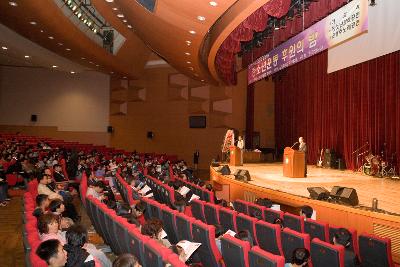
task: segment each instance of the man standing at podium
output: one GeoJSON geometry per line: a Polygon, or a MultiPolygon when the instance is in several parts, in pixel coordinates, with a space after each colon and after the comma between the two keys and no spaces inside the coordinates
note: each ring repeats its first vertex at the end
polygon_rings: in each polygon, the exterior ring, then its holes
{"type": "Polygon", "coordinates": [[[299,137],[299,147],[298,151],[306,153],[305,154],[305,160],[304,165],[305,163],[305,172],[304,176],[307,177],[307,144],[305,142],[303,137],[299,137]]]}

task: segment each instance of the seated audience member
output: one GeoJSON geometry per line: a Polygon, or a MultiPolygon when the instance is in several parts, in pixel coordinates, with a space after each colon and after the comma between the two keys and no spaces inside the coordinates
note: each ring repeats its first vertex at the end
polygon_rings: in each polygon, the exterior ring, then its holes
{"type": "Polygon", "coordinates": [[[75,225],[67,231],[66,236],[67,244],[64,245],[64,248],[67,252],[67,258],[66,267],[75,267],[79,266],[82,267],[91,266],[95,266],[95,262],[93,256],[88,252],[83,247],[86,242],[87,238],[84,231],[79,225],[75,225]]]}
{"type": "Polygon", "coordinates": [[[146,204],[142,201],[139,202],[133,206],[132,211],[132,215],[139,221],[140,225],[144,225],[145,223],[144,213],[146,212],[146,204]]]}
{"type": "Polygon", "coordinates": [[[59,218],[58,216],[51,213],[47,213],[40,216],[38,220],[37,225],[41,240],[44,241],[51,239],[55,239],[59,240],[62,244],[63,246],[66,242],[64,232],[61,232],[59,228],[59,218]]]}
{"type": "Polygon", "coordinates": [[[259,220],[263,220],[262,214],[261,211],[257,210],[255,210],[253,214],[251,216],[259,220]]]}
{"type": "Polygon", "coordinates": [[[52,182],[51,177],[46,174],[41,174],[37,179],[39,183],[38,186],[38,194],[42,194],[47,195],[50,200],[57,199],[63,200],[63,198],[59,193],[58,195],[58,191],[50,189],[47,185],[51,183],[52,182]]]}
{"type": "Polygon", "coordinates": [[[90,183],[88,188],[87,191],[86,196],[91,196],[101,201],[105,198],[103,194],[104,188],[105,187],[103,183],[104,182],[99,181],[95,181],[91,183],[90,183]]]}
{"type": "Polygon", "coordinates": [[[277,224],[280,225],[281,230],[285,229],[284,228],[284,223],[282,219],[280,218],[275,218],[273,222],[273,224],[277,224]]]}
{"type": "Polygon", "coordinates": [[[71,226],[66,233],[66,238],[67,244],[63,247],[68,253],[67,266],[95,266],[87,263],[93,261],[94,265],[94,259],[98,260],[103,267],[111,267],[111,262],[103,252],[99,250],[92,244],[87,242],[88,240],[88,234],[86,229],[83,225],[76,224],[71,226]],[[80,264],[84,263],[84,265],[76,265],[80,263],[80,264]],[[71,265],[68,264],[71,263],[71,265]]]}
{"type": "Polygon", "coordinates": [[[153,218],[149,220],[142,226],[141,231],[142,234],[150,237],[154,239],[159,243],[164,246],[168,248],[171,246],[170,242],[166,239],[167,235],[165,231],[163,229],[163,224],[161,220],[154,218],[153,218]]]}
{"type": "Polygon", "coordinates": [[[6,202],[10,200],[10,199],[8,196],[8,184],[5,178],[5,176],[3,172],[2,171],[0,178],[0,206],[7,206],[8,203],[6,202]]]}
{"type": "Polygon", "coordinates": [[[112,267],[141,267],[138,260],[134,255],[130,254],[121,254],[115,259],[112,265],[112,267]]]}
{"type": "Polygon", "coordinates": [[[49,200],[48,196],[44,194],[40,194],[36,196],[36,207],[34,211],[33,210],[33,215],[38,218],[42,215],[45,214],[49,206],[50,201],[49,200]]]}
{"type": "Polygon", "coordinates": [[[271,208],[273,204],[272,201],[266,198],[258,198],[255,200],[255,204],[268,208],[271,208]]]}
{"type": "Polygon", "coordinates": [[[48,207],[50,212],[58,216],[59,216],[60,229],[67,229],[74,224],[73,220],[67,217],[63,217],[63,215],[65,212],[65,206],[61,200],[57,199],[51,201],[48,207]]]}
{"type": "Polygon", "coordinates": [[[215,225],[215,239],[216,245],[220,253],[222,253],[221,246],[221,239],[223,235],[224,234],[222,225],[218,224],[219,225],[215,225]]]}
{"type": "Polygon", "coordinates": [[[178,211],[182,213],[186,212],[185,211],[186,205],[187,204],[186,200],[181,194],[177,193],[176,193],[175,197],[174,208],[178,211]]]}
{"type": "Polygon", "coordinates": [[[243,241],[245,241],[249,242],[250,246],[253,247],[255,245],[252,237],[250,232],[247,230],[241,230],[243,231],[239,231],[234,237],[243,241]]]}
{"type": "Polygon", "coordinates": [[[36,254],[43,260],[47,263],[49,267],[60,267],[65,266],[65,265],[67,261],[67,254],[63,247],[62,243],[59,240],[55,239],[51,239],[41,243],[38,247],[36,251],[36,254]]]}
{"type": "Polygon", "coordinates": [[[304,206],[302,206],[300,212],[300,216],[304,216],[305,218],[305,220],[310,219],[314,219],[314,220],[316,219],[314,215],[314,211],[311,206],[306,205],[304,206]]]}
{"type": "Polygon", "coordinates": [[[64,175],[62,171],[62,169],[61,165],[57,164],[53,166],[54,171],[53,176],[54,180],[59,183],[60,182],[66,182],[68,181],[64,175]]]}
{"type": "Polygon", "coordinates": [[[287,263],[286,262],[285,267],[307,267],[310,256],[310,254],[308,250],[304,248],[298,248],[293,251],[291,263],[287,263]]]}
{"type": "Polygon", "coordinates": [[[340,228],[335,234],[333,239],[333,243],[336,245],[342,245],[345,249],[345,253],[344,257],[345,263],[345,267],[355,267],[360,265],[358,258],[355,254],[350,248],[351,242],[351,234],[348,230],[344,228],[340,228]]]}

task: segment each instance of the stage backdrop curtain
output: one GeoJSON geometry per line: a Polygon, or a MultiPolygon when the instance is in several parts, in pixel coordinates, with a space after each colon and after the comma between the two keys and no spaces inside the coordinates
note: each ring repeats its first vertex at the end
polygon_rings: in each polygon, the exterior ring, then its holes
{"type": "Polygon", "coordinates": [[[355,165],[355,157],[352,153],[355,149],[369,142],[372,153],[378,154],[385,142],[388,157],[395,152],[400,155],[400,51],[395,52],[339,71],[327,75],[327,51],[288,68],[274,76],[276,89],[275,90],[276,141],[278,148],[282,149],[286,146],[291,146],[300,136],[304,136],[308,145],[308,164],[316,164],[321,148],[333,148],[345,161],[347,168],[353,169],[355,165]]]}

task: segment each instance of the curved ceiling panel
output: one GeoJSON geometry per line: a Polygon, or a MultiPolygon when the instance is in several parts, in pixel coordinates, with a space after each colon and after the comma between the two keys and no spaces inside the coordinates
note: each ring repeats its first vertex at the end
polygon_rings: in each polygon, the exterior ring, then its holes
{"type": "Polygon", "coordinates": [[[133,79],[139,77],[143,71],[147,59],[150,54],[150,50],[132,33],[126,33],[121,29],[129,38],[116,55],[111,54],[101,47],[96,44],[75,26],[62,12],[53,0],[41,0],[39,1],[15,1],[17,6],[10,5],[8,1],[0,1],[0,22],[10,28],[29,39],[50,50],[69,59],[79,63],[104,72],[114,72],[123,76],[127,76],[133,79]],[[35,22],[34,25],[29,22],[35,22]]]}

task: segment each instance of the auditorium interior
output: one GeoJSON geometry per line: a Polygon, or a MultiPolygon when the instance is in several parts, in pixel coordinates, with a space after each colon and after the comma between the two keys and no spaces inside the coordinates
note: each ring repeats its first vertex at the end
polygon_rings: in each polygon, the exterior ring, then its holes
{"type": "Polygon", "coordinates": [[[400,24],[398,20],[400,0],[37,0],[1,0],[0,9],[0,266],[185,267],[298,267],[391,267],[400,266],[400,112],[400,24]]]}

